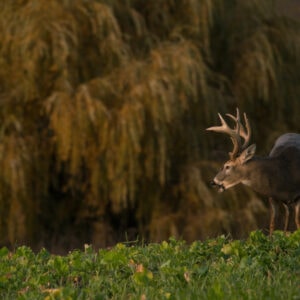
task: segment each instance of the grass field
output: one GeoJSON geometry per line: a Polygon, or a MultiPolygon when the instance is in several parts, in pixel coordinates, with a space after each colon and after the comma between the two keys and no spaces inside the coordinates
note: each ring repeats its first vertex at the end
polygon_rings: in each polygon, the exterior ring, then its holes
{"type": "Polygon", "coordinates": [[[185,242],[173,239],[157,244],[153,243],[146,245],[138,242],[117,244],[114,248],[96,251],[90,246],[86,245],[83,250],[74,250],[65,256],[53,255],[45,250],[35,253],[29,248],[24,246],[16,248],[12,253],[6,248],[0,249],[0,299],[7,299],[187,299],[300,299],[300,230],[286,237],[282,232],[275,232],[271,239],[259,231],[251,233],[247,240],[234,240],[221,236],[217,238],[204,241],[196,241],[188,246],[185,242]]]}

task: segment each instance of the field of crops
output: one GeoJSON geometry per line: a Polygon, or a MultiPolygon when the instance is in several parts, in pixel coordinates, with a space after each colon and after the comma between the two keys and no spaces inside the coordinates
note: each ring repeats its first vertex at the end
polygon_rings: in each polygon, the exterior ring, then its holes
{"type": "Polygon", "coordinates": [[[6,248],[0,249],[0,299],[7,299],[287,299],[300,299],[300,231],[286,236],[281,232],[275,232],[271,239],[259,231],[251,233],[247,240],[233,240],[224,236],[200,242],[196,241],[190,245],[174,239],[157,244],[145,244],[138,242],[117,244],[114,248],[96,251],[90,246],[86,245],[83,250],[74,250],[65,256],[53,255],[45,250],[35,253],[29,248],[24,246],[16,248],[12,253],[6,248]]]}

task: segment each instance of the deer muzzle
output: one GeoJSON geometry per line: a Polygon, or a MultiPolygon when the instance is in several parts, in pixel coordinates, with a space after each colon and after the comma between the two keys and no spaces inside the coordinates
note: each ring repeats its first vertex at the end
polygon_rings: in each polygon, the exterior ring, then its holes
{"type": "Polygon", "coordinates": [[[218,188],[218,192],[223,192],[225,189],[224,185],[221,183],[215,181],[215,179],[211,181],[210,184],[212,186],[218,188]]]}

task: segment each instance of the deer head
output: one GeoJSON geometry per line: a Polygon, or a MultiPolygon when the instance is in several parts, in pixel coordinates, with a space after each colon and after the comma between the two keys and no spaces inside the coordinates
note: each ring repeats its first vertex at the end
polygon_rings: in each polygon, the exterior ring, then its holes
{"type": "Polygon", "coordinates": [[[229,114],[226,115],[232,119],[235,123],[234,129],[230,128],[222,116],[218,114],[221,122],[221,126],[215,126],[207,128],[207,130],[212,131],[218,132],[225,133],[229,135],[231,139],[233,144],[233,148],[232,152],[229,152],[229,160],[224,164],[222,168],[217,174],[213,180],[212,184],[218,187],[220,192],[221,192],[242,182],[247,184],[245,174],[245,164],[254,156],[256,148],[255,144],[248,146],[250,141],[251,135],[251,129],[249,121],[245,113],[244,114],[245,127],[241,122],[239,110],[237,108],[237,112],[236,116],[229,114]]]}

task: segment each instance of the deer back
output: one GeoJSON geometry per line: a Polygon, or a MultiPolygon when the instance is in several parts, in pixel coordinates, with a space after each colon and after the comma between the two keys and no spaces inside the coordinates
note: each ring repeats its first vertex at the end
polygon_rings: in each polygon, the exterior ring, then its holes
{"type": "Polygon", "coordinates": [[[298,151],[300,156],[300,134],[294,133],[287,133],[282,135],[276,140],[276,141],[269,155],[271,157],[275,157],[283,155],[287,155],[288,156],[291,151],[294,153],[298,151]]]}

